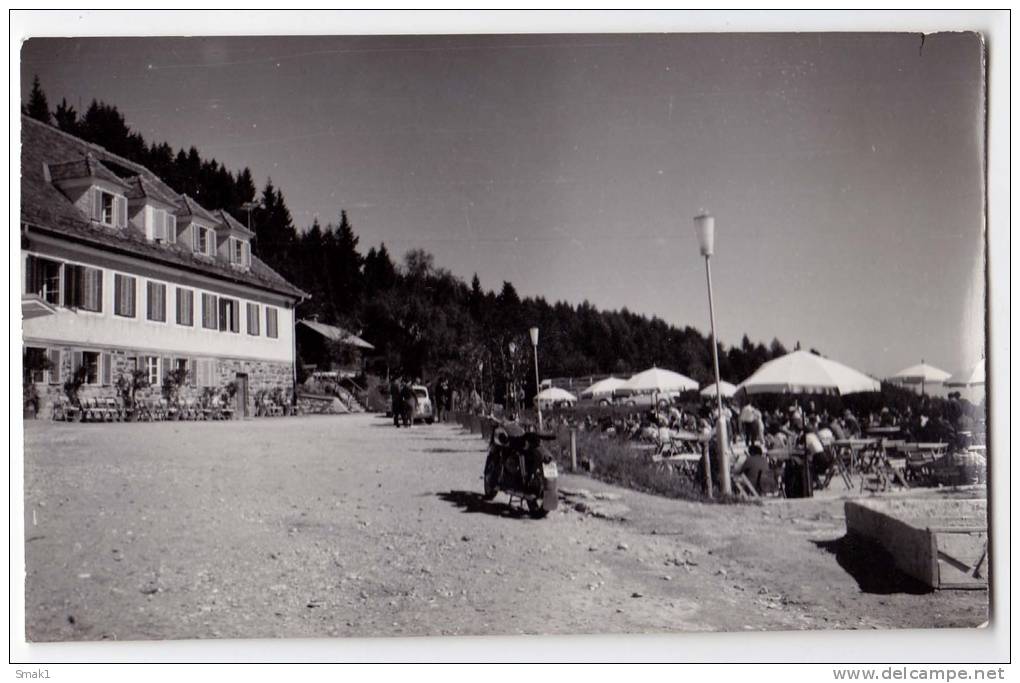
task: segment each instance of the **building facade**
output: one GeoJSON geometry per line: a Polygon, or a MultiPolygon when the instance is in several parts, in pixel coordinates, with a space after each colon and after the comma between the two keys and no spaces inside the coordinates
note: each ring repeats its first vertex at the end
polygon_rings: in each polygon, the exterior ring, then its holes
{"type": "Polygon", "coordinates": [[[187,371],[178,395],[187,400],[213,394],[231,396],[237,415],[253,414],[257,394],[264,390],[293,395],[296,369],[294,310],[304,294],[250,253],[252,233],[224,210],[206,210],[196,199],[178,194],[144,167],[27,117],[22,117],[21,250],[22,261],[23,341],[29,367],[37,368],[26,378],[39,398],[39,415],[50,415],[52,403],[65,393],[64,384],[84,367],[81,398],[116,397],[118,378],[142,370],[150,386],[138,392],[140,398],[158,398],[171,370],[187,371]]]}

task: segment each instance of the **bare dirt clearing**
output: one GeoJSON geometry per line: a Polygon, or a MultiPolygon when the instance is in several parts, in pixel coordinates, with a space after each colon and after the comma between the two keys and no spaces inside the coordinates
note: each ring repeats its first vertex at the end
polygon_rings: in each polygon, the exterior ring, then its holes
{"type": "Polygon", "coordinates": [[[560,486],[572,495],[548,519],[534,520],[508,510],[504,494],[489,503],[480,498],[484,442],[450,424],[397,429],[380,417],[360,415],[256,420],[241,422],[69,425],[39,421],[26,424],[25,482],[26,620],[29,641],[547,633],[608,633],[705,630],[870,628],[975,626],[987,619],[987,592],[929,592],[882,567],[880,556],[845,539],[842,500],[775,501],[762,505],[716,506],[675,501],[617,488],[579,476],[564,476],[560,486]]]}

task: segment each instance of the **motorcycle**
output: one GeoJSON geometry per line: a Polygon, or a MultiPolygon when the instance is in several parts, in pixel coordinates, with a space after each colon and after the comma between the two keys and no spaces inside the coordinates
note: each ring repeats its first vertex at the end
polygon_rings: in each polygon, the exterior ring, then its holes
{"type": "Polygon", "coordinates": [[[491,501],[500,490],[506,492],[513,503],[514,497],[526,502],[530,515],[540,519],[558,506],[557,484],[558,470],[551,453],[540,443],[544,440],[553,440],[556,436],[526,431],[514,422],[494,427],[483,473],[484,498],[491,501]]]}

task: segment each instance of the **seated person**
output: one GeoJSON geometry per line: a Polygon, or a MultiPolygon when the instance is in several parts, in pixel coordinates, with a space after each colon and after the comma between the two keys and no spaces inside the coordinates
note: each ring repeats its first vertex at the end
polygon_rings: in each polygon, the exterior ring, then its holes
{"type": "Polygon", "coordinates": [[[734,471],[735,474],[745,474],[755,488],[758,493],[763,495],[773,493],[778,490],[778,481],[775,473],[761,446],[755,444],[748,448],[747,456],[734,471]]]}

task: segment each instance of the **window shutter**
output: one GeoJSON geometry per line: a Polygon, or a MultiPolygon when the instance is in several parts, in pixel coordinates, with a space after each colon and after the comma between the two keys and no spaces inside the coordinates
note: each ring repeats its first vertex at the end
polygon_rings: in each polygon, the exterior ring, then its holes
{"type": "Polygon", "coordinates": [[[165,212],[157,209],[152,212],[153,221],[152,232],[152,236],[154,240],[162,241],[166,241],[166,235],[165,212]]]}
{"type": "Polygon", "coordinates": [[[197,371],[195,359],[188,358],[187,362],[188,378],[187,382],[189,386],[194,387],[197,385],[197,381],[196,372],[197,371]]]}
{"type": "Polygon", "coordinates": [[[67,264],[65,267],[65,282],[64,305],[68,307],[76,307],[80,305],[81,301],[82,280],[84,275],[82,267],[77,265],[67,264]]]}
{"type": "Polygon", "coordinates": [[[39,293],[43,290],[42,273],[42,268],[39,267],[38,260],[35,256],[28,255],[26,259],[26,264],[25,293],[39,293]]]}
{"type": "Polygon", "coordinates": [[[231,322],[231,331],[235,332],[239,332],[240,328],[239,323],[239,302],[235,300],[232,304],[231,309],[232,313],[231,322]]]}
{"type": "Polygon", "coordinates": [[[250,268],[251,262],[250,243],[246,241],[242,245],[242,257],[243,265],[250,268]]]}
{"type": "Polygon", "coordinates": [[[154,316],[153,305],[153,283],[147,281],[146,286],[146,319],[152,320],[154,316]]]}
{"type": "Polygon", "coordinates": [[[103,311],[103,288],[105,276],[103,270],[96,270],[97,286],[96,290],[97,294],[97,304],[96,311],[103,311]]]}
{"type": "Polygon", "coordinates": [[[102,368],[101,367],[102,383],[105,386],[110,386],[112,379],[112,356],[108,353],[104,353],[101,358],[102,368]]]}
{"type": "Polygon", "coordinates": [[[176,244],[176,217],[168,212],[165,213],[166,223],[167,241],[172,244],[176,244]]]}
{"type": "Polygon", "coordinates": [[[125,197],[121,196],[115,196],[114,201],[114,205],[116,216],[116,221],[115,223],[118,228],[125,228],[127,225],[127,201],[125,197]]]}
{"type": "Polygon", "coordinates": [[[50,363],[49,374],[49,382],[52,384],[57,384],[61,383],[61,370],[62,354],[59,349],[51,349],[47,351],[50,363]]]}
{"type": "Polygon", "coordinates": [[[72,354],[72,364],[71,371],[72,377],[76,374],[82,365],[82,351],[74,351],[72,354]]]}
{"type": "Polygon", "coordinates": [[[102,192],[97,188],[92,188],[90,192],[91,200],[91,216],[94,221],[101,222],[102,218],[102,192]]]}

